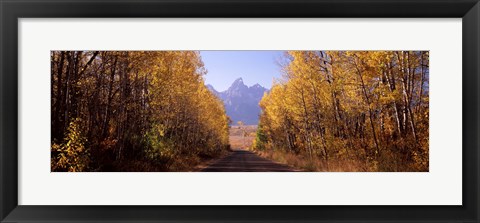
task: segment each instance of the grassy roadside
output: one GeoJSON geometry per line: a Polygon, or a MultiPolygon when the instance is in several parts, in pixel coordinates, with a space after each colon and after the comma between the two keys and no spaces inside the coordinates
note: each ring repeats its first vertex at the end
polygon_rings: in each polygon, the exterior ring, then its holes
{"type": "Polygon", "coordinates": [[[311,159],[306,156],[289,153],[282,151],[274,151],[270,150],[260,151],[253,150],[251,151],[264,158],[272,160],[282,164],[288,165],[303,172],[363,172],[362,164],[358,162],[350,160],[331,162],[328,163],[328,168],[324,161],[320,158],[315,157],[311,159]]]}

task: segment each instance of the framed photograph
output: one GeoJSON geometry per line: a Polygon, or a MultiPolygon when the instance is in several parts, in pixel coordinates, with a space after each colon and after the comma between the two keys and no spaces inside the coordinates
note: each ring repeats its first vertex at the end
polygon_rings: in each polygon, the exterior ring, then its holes
{"type": "Polygon", "coordinates": [[[332,0],[294,1],[165,1],[161,0],[133,1],[44,0],[32,1],[1,1],[0,152],[0,222],[359,222],[479,222],[479,152],[478,135],[479,39],[480,6],[477,0],[354,1],[332,0]]]}

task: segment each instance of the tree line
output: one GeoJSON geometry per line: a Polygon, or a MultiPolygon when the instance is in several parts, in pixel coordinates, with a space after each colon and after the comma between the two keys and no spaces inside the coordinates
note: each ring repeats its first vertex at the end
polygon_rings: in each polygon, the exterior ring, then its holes
{"type": "Polygon", "coordinates": [[[262,99],[260,103],[262,112],[255,142],[255,150],[291,155],[305,160],[304,169],[316,171],[429,171],[429,51],[291,51],[286,53],[282,66],[283,76],[262,99]]]}
{"type": "Polygon", "coordinates": [[[198,52],[187,51],[51,51],[51,171],[179,171],[186,170],[201,160],[216,157],[228,148],[228,119],[222,102],[205,87],[203,77],[206,72],[198,52]]]}

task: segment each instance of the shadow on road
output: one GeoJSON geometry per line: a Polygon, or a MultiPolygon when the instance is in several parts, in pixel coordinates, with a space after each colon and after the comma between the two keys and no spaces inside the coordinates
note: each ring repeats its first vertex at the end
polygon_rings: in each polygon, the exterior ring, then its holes
{"type": "Polygon", "coordinates": [[[295,170],[289,166],[273,162],[273,161],[263,158],[251,152],[243,150],[234,150],[230,155],[221,159],[207,167],[202,170],[202,172],[294,172],[295,170]]]}

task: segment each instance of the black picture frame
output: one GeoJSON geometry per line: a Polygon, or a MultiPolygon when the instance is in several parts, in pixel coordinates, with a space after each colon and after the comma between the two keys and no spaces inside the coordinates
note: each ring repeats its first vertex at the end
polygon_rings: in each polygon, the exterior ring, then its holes
{"type": "Polygon", "coordinates": [[[479,222],[479,187],[479,127],[478,99],[479,73],[479,58],[480,6],[477,0],[235,0],[122,0],[116,1],[96,0],[0,0],[1,37],[0,62],[1,71],[0,80],[0,216],[1,222],[241,222],[430,222],[479,222]],[[417,18],[436,18],[453,17],[462,18],[463,72],[462,76],[463,112],[463,205],[459,206],[30,206],[18,205],[18,75],[18,18],[74,18],[76,17],[97,18],[168,17],[207,17],[216,18],[239,17],[261,18],[326,17],[417,18]]]}

